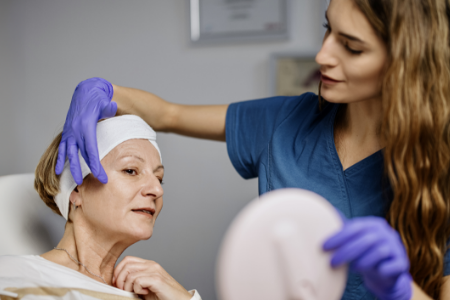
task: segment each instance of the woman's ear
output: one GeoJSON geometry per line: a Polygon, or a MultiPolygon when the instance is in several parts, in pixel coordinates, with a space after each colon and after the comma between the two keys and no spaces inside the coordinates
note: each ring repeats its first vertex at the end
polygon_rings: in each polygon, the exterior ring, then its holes
{"type": "Polygon", "coordinates": [[[81,205],[82,204],[82,200],[81,196],[79,192],[79,186],[77,186],[71,193],[69,197],[69,201],[71,202],[71,206],[75,206],[77,207],[81,205]]]}

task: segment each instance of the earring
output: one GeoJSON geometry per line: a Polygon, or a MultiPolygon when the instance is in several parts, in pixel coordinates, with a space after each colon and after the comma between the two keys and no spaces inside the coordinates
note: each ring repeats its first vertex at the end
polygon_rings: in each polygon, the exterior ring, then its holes
{"type": "Polygon", "coordinates": [[[74,212],[77,208],[78,207],[74,204],[76,203],[72,203],[72,209],[74,212]]]}

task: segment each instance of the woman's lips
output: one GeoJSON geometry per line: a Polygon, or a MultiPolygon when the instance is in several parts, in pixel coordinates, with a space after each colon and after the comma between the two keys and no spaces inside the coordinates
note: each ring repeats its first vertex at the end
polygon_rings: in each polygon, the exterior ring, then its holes
{"type": "Polygon", "coordinates": [[[151,208],[139,208],[137,209],[136,209],[131,210],[135,213],[143,215],[149,218],[152,218],[154,213],[155,213],[155,209],[151,208]]]}
{"type": "Polygon", "coordinates": [[[133,210],[134,213],[139,214],[151,219],[152,218],[154,217],[150,214],[142,211],[135,211],[133,210]]]}
{"type": "Polygon", "coordinates": [[[339,81],[331,78],[322,74],[321,77],[321,79],[322,83],[329,84],[335,84],[343,81],[339,81]]]}

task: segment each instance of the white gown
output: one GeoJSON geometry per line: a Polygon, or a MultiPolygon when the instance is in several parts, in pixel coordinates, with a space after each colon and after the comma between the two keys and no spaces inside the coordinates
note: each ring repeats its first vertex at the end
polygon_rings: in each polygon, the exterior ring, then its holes
{"type": "MultiPolygon", "coordinates": [[[[47,260],[37,255],[24,255],[22,256],[0,256],[0,300],[6,300],[20,299],[27,300],[94,300],[98,299],[111,300],[129,300],[139,298],[136,294],[121,290],[99,282],[76,271],[47,260]]],[[[199,293],[195,290],[191,290],[192,297],[191,300],[201,300],[199,293]]]]}

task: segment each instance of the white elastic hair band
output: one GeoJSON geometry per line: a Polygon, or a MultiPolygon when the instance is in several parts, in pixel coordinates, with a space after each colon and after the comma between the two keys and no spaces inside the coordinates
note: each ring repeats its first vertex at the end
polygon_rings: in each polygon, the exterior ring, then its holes
{"type": "MultiPolygon", "coordinates": [[[[159,154],[162,163],[161,153],[156,142],[156,133],[146,122],[139,117],[134,115],[125,115],[107,119],[97,124],[97,142],[99,154],[99,159],[101,160],[118,145],[128,140],[135,139],[146,139],[155,147],[159,154]]],[[[59,194],[56,194],[55,201],[63,217],[68,221],[69,204],[70,200],[69,199],[71,192],[75,189],[77,185],[72,176],[70,169],[70,164],[68,160],[66,160],[63,171],[60,178],[59,194]]],[[[83,179],[92,172],[79,152],[79,158],[83,179]]]]}

